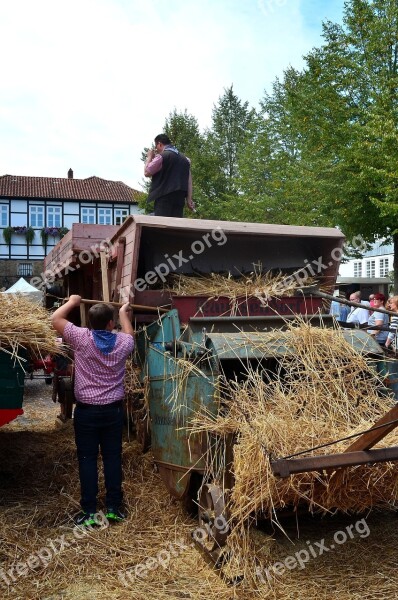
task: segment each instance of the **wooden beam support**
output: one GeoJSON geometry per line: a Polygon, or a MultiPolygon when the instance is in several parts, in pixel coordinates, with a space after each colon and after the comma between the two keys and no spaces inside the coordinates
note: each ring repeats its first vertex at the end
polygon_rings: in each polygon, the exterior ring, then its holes
{"type": "Polygon", "coordinates": [[[371,448],[398,426],[398,404],[397,404],[373,425],[373,427],[378,427],[386,423],[390,423],[384,427],[365,433],[355,440],[345,451],[346,452],[364,451],[371,448]],[[396,424],[390,422],[395,420],[397,420],[396,424]]]}
{"type": "Polygon", "coordinates": [[[398,446],[373,450],[341,453],[332,455],[327,455],[295,459],[282,459],[271,461],[271,467],[274,474],[282,478],[286,478],[293,474],[315,471],[321,471],[324,469],[333,469],[364,464],[372,464],[380,462],[394,461],[398,460],[398,446]]]}
{"type": "Polygon", "coordinates": [[[122,275],[123,265],[125,252],[126,242],[126,237],[120,237],[118,241],[117,254],[116,272],[115,289],[115,299],[120,300],[120,290],[122,275]]]}
{"type": "MultiPolygon", "coordinates": [[[[130,304],[131,308],[135,310],[142,310],[146,311],[164,313],[169,312],[170,309],[161,307],[135,304],[130,304]]],[[[112,306],[119,307],[123,306],[124,303],[109,301],[107,302],[99,300],[91,299],[81,299],[81,306],[85,304],[98,304],[105,303],[112,306]]]]}
{"type": "Polygon", "coordinates": [[[101,250],[100,253],[101,270],[102,284],[102,292],[103,299],[106,303],[110,300],[109,285],[108,275],[107,262],[107,258],[105,250],[101,250]]]}
{"type": "Polygon", "coordinates": [[[86,327],[87,325],[86,312],[86,308],[84,304],[80,304],[80,311],[81,327],[86,327]]]}

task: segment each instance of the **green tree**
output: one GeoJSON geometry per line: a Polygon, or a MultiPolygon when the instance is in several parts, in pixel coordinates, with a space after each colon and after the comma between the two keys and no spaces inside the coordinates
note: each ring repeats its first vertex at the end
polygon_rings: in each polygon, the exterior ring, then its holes
{"type": "Polygon", "coordinates": [[[241,192],[239,185],[239,155],[250,139],[249,131],[256,116],[255,109],[249,109],[248,101],[242,102],[234,92],[232,84],[231,87],[224,89],[224,93],[213,107],[211,127],[204,134],[204,143],[202,157],[204,170],[207,175],[201,208],[203,213],[207,218],[228,219],[235,216],[231,209],[241,192]]]}
{"type": "MultiPolygon", "coordinates": [[[[191,166],[193,182],[193,197],[197,207],[196,217],[218,219],[237,218],[235,208],[238,204],[239,188],[239,155],[249,139],[249,132],[255,117],[255,109],[249,109],[248,102],[243,102],[235,95],[232,86],[225,91],[213,108],[211,127],[201,134],[196,117],[185,112],[180,112],[175,109],[166,119],[163,131],[169,136],[171,140],[191,161],[191,166]]],[[[145,161],[147,148],[143,150],[142,160],[145,161]]],[[[191,212],[187,212],[187,216],[192,216],[191,212]]]]}
{"type": "MultiPolygon", "coordinates": [[[[280,213],[288,222],[305,224],[338,225],[349,238],[359,234],[369,243],[380,237],[392,239],[398,250],[397,214],[398,210],[398,80],[397,68],[398,46],[398,3],[394,0],[350,0],[346,2],[342,26],[328,22],[324,25],[323,36],[326,43],[306,56],[306,68],[300,73],[291,69],[286,72],[283,82],[275,84],[273,95],[263,100],[263,110],[267,117],[268,140],[271,144],[269,164],[271,175],[265,192],[270,199],[271,215],[277,220],[280,213]]],[[[395,289],[398,290],[398,265],[395,265],[395,289]]]]}

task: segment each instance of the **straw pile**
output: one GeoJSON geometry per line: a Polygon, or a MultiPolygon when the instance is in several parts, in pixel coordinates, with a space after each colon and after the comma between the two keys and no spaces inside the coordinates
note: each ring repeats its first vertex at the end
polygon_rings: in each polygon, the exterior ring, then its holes
{"type": "MultiPolygon", "coordinates": [[[[365,518],[371,534],[362,540],[357,534],[337,549],[310,560],[303,569],[288,570],[280,577],[271,571],[269,582],[263,570],[255,588],[250,590],[245,582],[236,587],[227,586],[211,569],[191,541],[190,535],[198,523],[187,517],[180,504],[169,497],[157,473],[153,471],[151,455],[141,455],[136,443],[124,442],[124,487],[128,516],[126,522],[104,529],[97,528],[79,540],[73,533],[72,515],[78,510],[79,488],[72,424],[62,429],[54,426],[56,407],[51,401],[51,391],[41,383],[43,410],[31,420],[32,409],[38,404],[39,398],[31,395],[31,388],[39,383],[27,381],[25,415],[30,422],[29,429],[19,430],[19,419],[0,430],[0,453],[8,458],[0,463],[0,557],[3,574],[9,579],[8,570],[31,557],[32,568],[20,575],[14,570],[15,583],[9,589],[0,575],[0,597],[15,600],[88,600],[105,598],[109,600],[254,600],[258,598],[277,600],[328,600],[335,596],[342,600],[395,600],[398,583],[396,564],[396,548],[398,544],[396,517],[378,512],[365,518]],[[133,568],[153,558],[152,568],[140,577],[128,576],[133,568]],[[40,554],[44,562],[34,566],[34,559],[40,554]],[[178,547],[177,542],[185,544],[185,548],[178,547]],[[164,566],[156,561],[162,557],[164,566]]],[[[335,532],[356,521],[335,519],[313,519],[301,523],[301,540],[296,540],[296,523],[285,524],[290,539],[275,531],[273,539],[259,531],[252,532],[262,570],[309,546],[305,540],[318,541],[322,538],[329,549],[335,532]]],[[[100,480],[100,510],[105,488],[100,480]]]]}
{"type": "Polygon", "coordinates": [[[0,323],[0,351],[7,352],[14,356],[18,355],[22,349],[28,350],[32,354],[37,357],[43,357],[48,354],[56,353],[60,353],[60,347],[56,340],[56,334],[51,324],[49,313],[42,307],[29,301],[16,293],[11,299],[8,294],[0,294],[0,314],[2,315],[0,323]]]}
{"type": "MultiPolygon", "coordinates": [[[[300,507],[311,513],[332,513],[337,510],[346,513],[361,513],[375,507],[392,507],[397,501],[397,467],[391,463],[379,463],[373,466],[363,465],[341,470],[295,474],[284,480],[272,474],[270,459],[286,457],[309,449],[307,456],[343,452],[354,440],[342,441],[332,446],[311,451],[315,447],[368,429],[394,405],[392,398],[381,395],[383,384],[366,358],[360,354],[345,340],[341,331],[316,327],[303,323],[290,326],[289,331],[275,333],[294,352],[276,357],[278,377],[249,368],[244,382],[224,381],[225,407],[215,419],[205,415],[197,415],[193,422],[192,430],[218,434],[222,440],[228,434],[236,434],[232,470],[235,480],[234,488],[227,492],[233,535],[242,541],[251,522],[261,515],[278,522],[278,510],[288,507],[296,511],[300,507]]],[[[379,443],[378,447],[398,445],[398,430],[394,430],[379,443]]],[[[216,468],[223,458],[209,455],[209,473],[217,478],[216,468]]]]}
{"type": "Polygon", "coordinates": [[[247,276],[243,275],[239,278],[235,278],[230,275],[225,276],[220,274],[212,273],[208,276],[197,276],[175,275],[171,276],[171,284],[168,289],[172,294],[182,296],[209,296],[216,298],[221,296],[231,299],[256,297],[265,302],[273,298],[285,296],[291,296],[296,293],[298,288],[302,289],[314,285],[317,281],[311,277],[307,277],[304,284],[302,280],[291,275],[280,273],[275,274],[270,271],[264,274],[255,270],[254,272],[247,276]]]}
{"type": "Polygon", "coordinates": [[[125,394],[127,398],[131,398],[138,394],[143,393],[143,385],[140,380],[140,370],[130,357],[126,362],[126,368],[124,380],[124,386],[125,394]]]}

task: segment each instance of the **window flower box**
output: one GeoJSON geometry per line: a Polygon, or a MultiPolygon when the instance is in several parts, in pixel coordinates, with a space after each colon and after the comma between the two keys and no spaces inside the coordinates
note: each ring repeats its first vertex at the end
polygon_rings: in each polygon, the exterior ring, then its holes
{"type": "Polygon", "coordinates": [[[54,238],[58,236],[61,238],[69,231],[69,229],[65,227],[43,227],[40,231],[41,238],[43,247],[47,245],[48,237],[50,236],[54,237],[54,238]]]}
{"type": "Polygon", "coordinates": [[[6,244],[10,245],[12,236],[13,234],[20,235],[24,235],[28,245],[31,244],[35,236],[35,231],[32,227],[22,226],[16,226],[12,227],[10,226],[3,229],[3,237],[6,244]]]}

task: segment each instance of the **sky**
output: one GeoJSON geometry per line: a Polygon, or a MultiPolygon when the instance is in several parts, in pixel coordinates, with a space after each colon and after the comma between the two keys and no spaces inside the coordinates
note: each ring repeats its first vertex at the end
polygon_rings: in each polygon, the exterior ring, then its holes
{"type": "Polygon", "coordinates": [[[303,58],[311,49],[322,45],[322,21],[342,22],[344,0],[67,0],[9,0],[0,3],[0,50],[3,57],[0,82],[0,174],[46,177],[67,177],[68,168],[73,168],[75,178],[83,179],[94,175],[108,180],[121,181],[138,190],[142,190],[143,176],[142,150],[152,145],[154,136],[162,132],[166,118],[175,109],[195,116],[202,131],[211,125],[212,109],[230,85],[240,100],[257,109],[265,92],[271,92],[273,83],[290,66],[300,69],[304,66],[303,58]]]}

